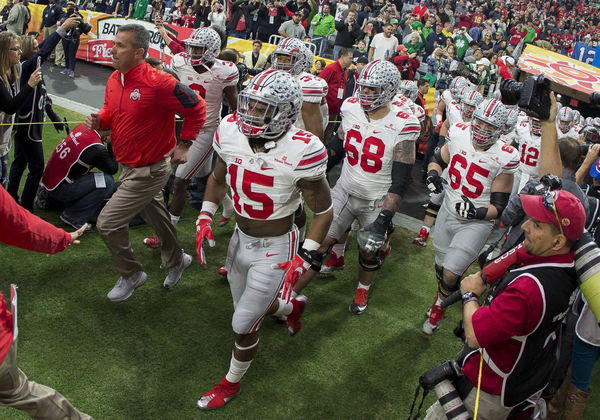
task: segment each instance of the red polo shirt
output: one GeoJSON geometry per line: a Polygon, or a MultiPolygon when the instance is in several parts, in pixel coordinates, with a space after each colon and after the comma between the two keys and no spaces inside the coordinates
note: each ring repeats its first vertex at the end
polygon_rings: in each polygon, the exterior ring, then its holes
{"type": "Polygon", "coordinates": [[[327,82],[329,88],[326,97],[326,101],[328,105],[329,113],[331,115],[339,114],[341,106],[345,98],[345,92],[348,79],[348,74],[347,70],[342,68],[338,60],[332,63],[331,63],[324,68],[319,75],[319,76],[327,82]]]}

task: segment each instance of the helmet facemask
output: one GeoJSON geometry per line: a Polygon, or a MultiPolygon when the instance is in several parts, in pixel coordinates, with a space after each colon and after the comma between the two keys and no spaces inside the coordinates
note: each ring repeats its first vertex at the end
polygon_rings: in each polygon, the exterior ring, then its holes
{"type": "Polygon", "coordinates": [[[461,106],[461,113],[464,121],[471,121],[472,118],[476,107],[472,105],[466,103],[462,103],[461,106]]]}
{"type": "Polygon", "coordinates": [[[486,149],[490,147],[495,144],[498,139],[500,134],[500,130],[496,127],[477,118],[475,118],[471,125],[471,139],[474,146],[486,149]]]}
{"type": "Polygon", "coordinates": [[[564,134],[566,134],[570,130],[572,123],[571,121],[558,120],[558,127],[560,131],[564,134]]]}
{"type": "Polygon", "coordinates": [[[241,133],[245,135],[249,140],[264,139],[275,139],[281,136],[281,134],[289,128],[278,122],[279,109],[277,104],[261,98],[254,97],[246,92],[241,92],[239,98],[237,112],[239,122],[238,127],[241,133]]]}
{"type": "Polygon", "coordinates": [[[535,118],[531,118],[530,125],[531,134],[533,134],[535,136],[541,136],[541,124],[540,120],[535,118]]]}
{"type": "Polygon", "coordinates": [[[277,52],[273,54],[272,64],[271,68],[279,70],[285,71],[291,74],[294,74],[294,68],[298,60],[294,55],[289,54],[282,52],[277,52]]]}
{"type": "Polygon", "coordinates": [[[205,66],[209,64],[214,62],[214,58],[211,53],[207,51],[207,48],[203,46],[187,45],[186,48],[187,57],[186,57],[189,64],[194,67],[203,65],[205,66]]]}
{"type": "Polygon", "coordinates": [[[362,83],[358,83],[358,96],[360,104],[362,108],[365,112],[369,112],[374,111],[378,109],[386,104],[385,95],[383,95],[383,88],[378,86],[372,86],[362,83]]]}

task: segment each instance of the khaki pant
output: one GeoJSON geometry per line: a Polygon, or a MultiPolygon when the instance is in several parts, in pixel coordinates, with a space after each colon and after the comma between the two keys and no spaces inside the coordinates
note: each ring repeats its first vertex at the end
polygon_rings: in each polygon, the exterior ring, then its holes
{"type": "Polygon", "coordinates": [[[25,374],[17,367],[16,363],[17,343],[13,344],[0,368],[0,405],[11,407],[24,411],[31,417],[35,419],[46,420],[93,420],[90,416],[80,412],[62,395],[52,388],[45,386],[29,380],[25,374]]]}
{"type": "MultiPolygon", "coordinates": [[[[43,37],[44,41],[45,40],[58,29],[56,23],[55,25],[48,27],[43,27],[42,31],[43,37]]],[[[55,52],[59,45],[60,45],[62,49],[62,42],[58,42],[57,47],[53,51],[49,57],[50,61],[55,59],[55,52]]],[[[64,59],[64,53],[63,55],[63,61],[64,59]]]]}
{"type": "Polygon", "coordinates": [[[122,277],[127,278],[138,272],[143,270],[142,264],[136,259],[129,239],[128,224],[134,216],[140,213],[146,222],[152,226],[161,241],[161,261],[164,268],[171,268],[181,264],[182,252],[177,240],[175,228],[171,221],[163,199],[162,189],[166,184],[170,174],[170,166],[169,159],[165,158],[157,163],[142,167],[135,168],[124,166],[121,174],[119,187],[100,213],[97,222],[97,229],[113,255],[118,269],[122,277]]]}
{"type": "MultiPolygon", "coordinates": [[[[513,409],[504,407],[500,404],[500,396],[486,393],[487,392],[480,391],[479,405],[477,418],[480,420],[505,420],[513,409]]],[[[447,418],[442,407],[437,400],[426,412],[425,420],[446,420],[447,418]]],[[[469,414],[473,417],[476,394],[476,388],[473,388],[464,401],[464,404],[469,414]]]]}

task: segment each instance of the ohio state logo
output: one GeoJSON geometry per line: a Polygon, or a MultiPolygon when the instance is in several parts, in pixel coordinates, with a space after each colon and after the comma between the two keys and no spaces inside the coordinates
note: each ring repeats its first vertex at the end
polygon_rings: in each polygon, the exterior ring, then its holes
{"type": "Polygon", "coordinates": [[[141,97],[141,93],[140,95],[139,89],[135,88],[137,89],[132,90],[132,91],[130,94],[130,99],[132,99],[134,101],[138,101],[141,97]]]}

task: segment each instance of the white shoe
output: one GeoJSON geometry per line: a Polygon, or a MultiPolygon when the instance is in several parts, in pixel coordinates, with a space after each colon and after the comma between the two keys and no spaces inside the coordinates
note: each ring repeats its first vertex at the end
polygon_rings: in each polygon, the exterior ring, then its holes
{"type": "Polygon", "coordinates": [[[133,293],[135,289],[139,287],[145,283],[147,279],[147,274],[142,271],[136,273],[128,278],[120,277],[111,291],[108,293],[107,298],[114,302],[120,302],[125,300],[129,298],[133,293]]]}
{"type": "Polygon", "coordinates": [[[180,280],[184,270],[191,265],[192,261],[192,257],[184,252],[182,252],[182,259],[179,265],[175,267],[168,269],[168,273],[163,283],[163,287],[168,289],[174,287],[180,280]]]}

